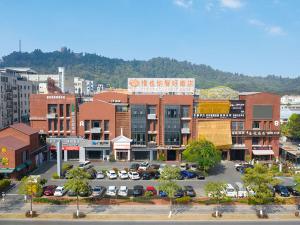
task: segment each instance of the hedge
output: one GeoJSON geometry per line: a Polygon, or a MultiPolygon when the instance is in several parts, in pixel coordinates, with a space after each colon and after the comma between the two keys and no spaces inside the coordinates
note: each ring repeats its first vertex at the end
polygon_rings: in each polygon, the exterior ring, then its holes
{"type": "Polygon", "coordinates": [[[4,180],[0,180],[0,190],[1,192],[5,190],[5,189],[11,185],[11,180],[7,179],[2,179],[4,180]]]}

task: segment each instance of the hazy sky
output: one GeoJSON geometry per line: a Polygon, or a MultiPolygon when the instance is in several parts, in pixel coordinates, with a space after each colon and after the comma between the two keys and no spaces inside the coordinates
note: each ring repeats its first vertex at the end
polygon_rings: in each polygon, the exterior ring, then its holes
{"type": "Polygon", "coordinates": [[[65,45],[76,52],[87,52],[100,54],[104,56],[128,59],[148,59],[159,56],[191,61],[198,64],[207,64],[217,69],[226,71],[244,73],[250,75],[262,75],[273,74],[294,77],[300,75],[300,0],[295,0],[0,0],[0,56],[6,55],[13,51],[18,50],[18,40],[22,39],[22,51],[32,51],[38,48],[44,51],[54,51],[65,45]]]}

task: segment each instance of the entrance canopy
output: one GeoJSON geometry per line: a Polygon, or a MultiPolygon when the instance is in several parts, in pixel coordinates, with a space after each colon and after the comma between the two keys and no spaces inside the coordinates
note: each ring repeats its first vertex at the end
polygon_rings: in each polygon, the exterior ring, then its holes
{"type": "Polygon", "coordinates": [[[259,155],[257,156],[264,155],[274,155],[274,151],[272,150],[252,150],[252,153],[255,155],[259,155]]]}

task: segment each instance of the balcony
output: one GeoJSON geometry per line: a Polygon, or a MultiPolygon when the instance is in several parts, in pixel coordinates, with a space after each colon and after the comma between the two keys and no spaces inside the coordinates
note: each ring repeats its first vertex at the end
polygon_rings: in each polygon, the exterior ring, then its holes
{"type": "Polygon", "coordinates": [[[156,114],[147,114],[147,119],[150,120],[156,120],[157,119],[156,114]]]}
{"type": "Polygon", "coordinates": [[[47,115],[47,119],[53,119],[57,118],[57,113],[48,113],[47,115]]]}
{"type": "Polygon", "coordinates": [[[252,145],[252,150],[272,150],[272,145],[252,145]]]}
{"type": "Polygon", "coordinates": [[[181,128],[181,133],[184,134],[190,134],[190,128],[181,128]]]}
{"type": "Polygon", "coordinates": [[[93,134],[94,133],[101,133],[101,128],[99,127],[93,127],[95,128],[91,128],[90,132],[93,134]]]}

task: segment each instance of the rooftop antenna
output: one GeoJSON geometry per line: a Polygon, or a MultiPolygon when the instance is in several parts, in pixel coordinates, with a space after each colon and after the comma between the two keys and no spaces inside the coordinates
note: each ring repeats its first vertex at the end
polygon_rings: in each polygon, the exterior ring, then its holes
{"type": "Polygon", "coordinates": [[[21,40],[19,40],[19,51],[21,54],[21,40]]]}

